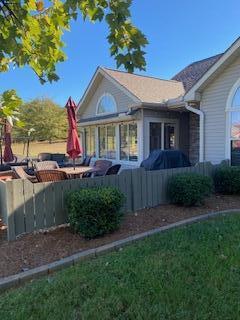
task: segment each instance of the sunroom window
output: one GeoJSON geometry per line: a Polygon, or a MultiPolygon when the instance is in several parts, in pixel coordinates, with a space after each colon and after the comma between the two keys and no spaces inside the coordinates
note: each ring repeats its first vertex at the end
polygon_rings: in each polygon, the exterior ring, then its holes
{"type": "Polygon", "coordinates": [[[93,127],[89,127],[85,129],[85,154],[89,156],[95,156],[96,151],[95,144],[95,128],[93,127]]]}
{"type": "Polygon", "coordinates": [[[99,158],[114,159],[116,159],[116,127],[111,125],[112,126],[99,127],[98,129],[99,149],[99,158]]]}
{"type": "Polygon", "coordinates": [[[124,124],[120,125],[120,160],[131,161],[138,161],[138,150],[137,129],[137,124],[133,123],[129,124],[124,124]]]}
{"type": "Polygon", "coordinates": [[[231,108],[229,109],[230,115],[229,117],[230,121],[230,136],[231,156],[231,164],[234,165],[240,165],[240,89],[239,87],[236,91],[232,101],[231,108]]]}
{"type": "Polygon", "coordinates": [[[116,113],[117,111],[116,103],[115,100],[111,94],[105,93],[100,99],[97,106],[97,114],[103,114],[116,113]]]}

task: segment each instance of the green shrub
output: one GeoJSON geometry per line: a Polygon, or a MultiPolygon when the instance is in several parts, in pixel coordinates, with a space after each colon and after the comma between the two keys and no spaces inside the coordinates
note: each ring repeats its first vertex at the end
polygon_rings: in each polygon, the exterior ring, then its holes
{"type": "Polygon", "coordinates": [[[171,203],[187,206],[199,205],[203,203],[205,197],[209,196],[211,193],[213,185],[211,177],[204,176],[199,174],[191,173],[185,173],[183,174],[179,174],[172,177],[169,182],[168,188],[168,192],[171,203]]]}
{"type": "Polygon", "coordinates": [[[216,169],[214,176],[214,178],[215,190],[220,193],[225,194],[240,194],[240,167],[231,167],[223,166],[216,169]]]}
{"type": "Polygon", "coordinates": [[[118,189],[110,187],[104,187],[100,188],[88,188],[73,192],[68,194],[67,198],[68,218],[72,229],[87,238],[94,238],[111,232],[119,228],[121,220],[123,214],[121,210],[124,200],[124,196],[118,189]]]}

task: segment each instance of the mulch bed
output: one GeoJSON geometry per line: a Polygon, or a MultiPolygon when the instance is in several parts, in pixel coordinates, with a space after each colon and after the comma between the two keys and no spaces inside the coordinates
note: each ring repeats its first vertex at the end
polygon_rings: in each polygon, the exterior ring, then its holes
{"type": "Polygon", "coordinates": [[[86,240],[80,236],[72,233],[68,227],[64,227],[43,233],[25,235],[14,241],[8,242],[0,239],[0,278],[11,275],[58,260],[84,250],[97,247],[120,239],[158,227],[173,223],[194,216],[216,211],[236,209],[240,208],[240,196],[223,196],[215,195],[206,200],[205,206],[190,208],[179,207],[172,205],[163,205],[154,208],[141,210],[135,213],[126,215],[121,228],[117,231],[110,235],[92,240],[86,240]]]}

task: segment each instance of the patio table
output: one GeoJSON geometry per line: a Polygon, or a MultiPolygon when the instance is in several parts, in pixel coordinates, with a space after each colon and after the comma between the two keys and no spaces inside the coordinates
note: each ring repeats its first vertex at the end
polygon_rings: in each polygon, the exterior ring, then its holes
{"type": "Polygon", "coordinates": [[[65,172],[71,180],[72,179],[81,178],[84,173],[89,172],[96,172],[100,169],[92,167],[87,167],[81,166],[83,167],[75,167],[75,170],[73,167],[61,168],[57,169],[57,170],[65,172]]]}

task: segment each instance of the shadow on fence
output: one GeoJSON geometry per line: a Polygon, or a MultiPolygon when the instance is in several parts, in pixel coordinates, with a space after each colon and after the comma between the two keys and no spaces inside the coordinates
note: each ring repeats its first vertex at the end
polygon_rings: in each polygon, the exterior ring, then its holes
{"type": "Polygon", "coordinates": [[[130,170],[124,170],[118,175],[100,177],[85,179],[68,180],[56,182],[34,184],[26,180],[21,179],[4,182],[0,182],[0,216],[8,227],[8,240],[14,240],[18,235],[31,232],[37,230],[63,224],[67,222],[67,213],[65,205],[65,197],[68,192],[83,188],[101,186],[112,186],[118,188],[124,193],[126,200],[124,210],[127,212],[134,212],[140,209],[153,207],[162,204],[168,203],[167,192],[167,186],[169,178],[178,173],[193,172],[209,176],[211,176],[216,166],[208,162],[198,164],[194,167],[190,167],[153,171],[146,171],[141,168],[130,170]]]}

